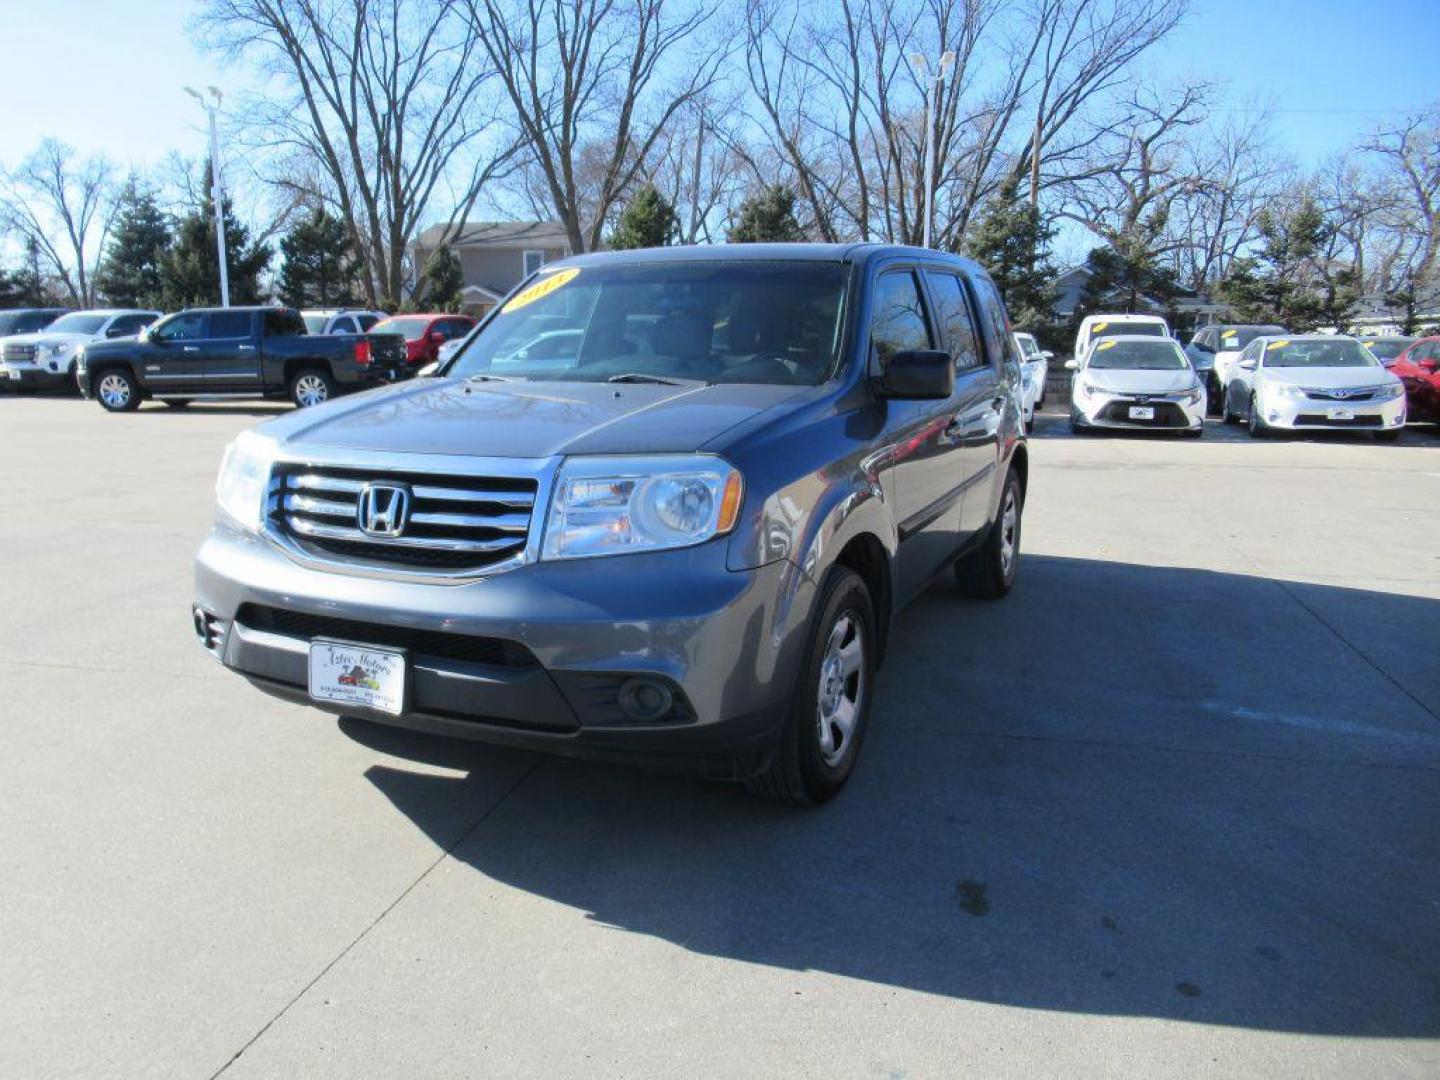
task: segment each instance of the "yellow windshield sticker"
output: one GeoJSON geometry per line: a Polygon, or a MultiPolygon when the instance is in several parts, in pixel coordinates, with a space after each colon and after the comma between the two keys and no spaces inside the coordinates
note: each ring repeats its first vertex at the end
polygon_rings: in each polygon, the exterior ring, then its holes
{"type": "Polygon", "coordinates": [[[1103,351],[1114,347],[1118,343],[1110,339],[1110,341],[1104,341],[1096,347],[1096,351],[1103,351]]]}
{"type": "Polygon", "coordinates": [[[1226,339],[1234,339],[1238,338],[1238,331],[1225,331],[1222,336],[1226,339]]]}
{"type": "Polygon", "coordinates": [[[510,313],[537,301],[560,289],[580,274],[580,268],[567,268],[550,275],[545,276],[510,299],[502,308],[502,313],[510,313]]]}
{"type": "Polygon", "coordinates": [[[1286,340],[1280,340],[1269,343],[1266,348],[1266,351],[1273,351],[1291,344],[1287,338],[1286,340]]]}
{"type": "Polygon", "coordinates": [[[1093,325],[1092,330],[1092,334],[1101,332],[1109,325],[1108,322],[1101,322],[1093,325]]]}

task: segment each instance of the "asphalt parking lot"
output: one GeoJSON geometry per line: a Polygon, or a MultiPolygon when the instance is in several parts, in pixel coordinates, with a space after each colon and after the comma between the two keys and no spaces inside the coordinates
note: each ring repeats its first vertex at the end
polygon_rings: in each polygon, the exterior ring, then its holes
{"type": "Polygon", "coordinates": [[[220,406],[105,416],[92,402],[0,397],[0,455],[7,467],[0,519],[0,654],[5,744],[0,766],[0,1077],[598,1076],[1440,1076],[1440,436],[1416,429],[1397,447],[1347,437],[1259,443],[1214,425],[1203,441],[1069,435],[1062,415],[1040,417],[1019,585],[1005,604],[973,604],[939,583],[900,619],[859,771],[839,800],[813,813],[775,809],[729,787],[423,738],[333,718],[260,695],[197,648],[189,625],[190,559],[210,520],[213,476],[225,440],[274,409],[220,406]]]}

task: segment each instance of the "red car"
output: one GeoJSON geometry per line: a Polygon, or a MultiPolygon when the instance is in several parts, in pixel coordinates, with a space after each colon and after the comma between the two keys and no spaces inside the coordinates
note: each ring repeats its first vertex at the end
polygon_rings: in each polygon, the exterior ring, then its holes
{"type": "Polygon", "coordinates": [[[1429,420],[1440,423],[1440,369],[1440,334],[1415,340],[1388,369],[1401,379],[1406,388],[1408,418],[1412,420],[1429,420]]]}
{"type": "Polygon", "coordinates": [[[475,319],[467,315],[419,313],[393,316],[373,326],[370,333],[401,333],[406,340],[408,361],[415,365],[429,364],[437,359],[440,346],[449,340],[464,336],[477,324],[475,319]]]}

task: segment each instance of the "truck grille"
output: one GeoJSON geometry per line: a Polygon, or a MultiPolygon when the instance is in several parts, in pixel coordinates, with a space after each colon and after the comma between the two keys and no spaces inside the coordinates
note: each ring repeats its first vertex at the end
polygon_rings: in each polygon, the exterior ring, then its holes
{"type": "Polygon", "coordinates": [[[537,489],[533,478],[467,476],[282,464],[272,478],[271,523],[303,549],[323,557],[424,571],[448,572],[484,569],[520,555],[526,547],[537,489]],[[362,527],[362,495],[371,483],[404,490],[406,506],[392,535],[378,535],[362,527]]]}
{"type": "Polygon", "coordinates": [[[18,344],[6,344],[0,354],[0,359],[9,362],[34,362],[37,352],[36,345],[18,344]]]}

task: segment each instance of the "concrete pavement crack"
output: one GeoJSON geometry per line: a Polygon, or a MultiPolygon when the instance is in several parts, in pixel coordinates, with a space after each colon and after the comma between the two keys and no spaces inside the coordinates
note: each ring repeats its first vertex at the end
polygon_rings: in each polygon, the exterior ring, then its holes
{"type": "Polygon", "coordinates": [[[538,758],[451,844],[434,860],[312,978],[218,1069],[209,1076],[208,1080],[217,1080],[250,1048],[362,941],[439,866],[448,859],[457,848],[464,843],[505,803],[515,791],[541,767],[546,758],[538,758]]]}

